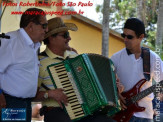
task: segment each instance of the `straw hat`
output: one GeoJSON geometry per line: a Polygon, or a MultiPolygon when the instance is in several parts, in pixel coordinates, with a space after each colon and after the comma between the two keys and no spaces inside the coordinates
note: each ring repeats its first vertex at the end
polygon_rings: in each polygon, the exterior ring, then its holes
{"type": "Polygon", "coordinates": [[[56,33],[57,33],[70,30],[75,31],[79,30],[78,29],[76,25],[72,23],[64,23],[62,19],[60,17],[57,17],[53,18],[49,20],[48,21],[48,33],[46,33],[45,38],[45,39],[50,36],[56,33]]]}

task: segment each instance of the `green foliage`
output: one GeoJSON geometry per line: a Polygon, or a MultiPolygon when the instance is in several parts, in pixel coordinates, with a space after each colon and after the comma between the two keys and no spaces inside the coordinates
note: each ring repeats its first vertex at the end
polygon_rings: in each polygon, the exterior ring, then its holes
{"type": "Polygon", "coordinates": [[[96,8],[96,12],[101,12],[101,9],[104,7],[101,5],[97,5],[96,8]]]}
{"type": "Polygon", "coordinates": [[[153,31],[149,30],[148,32],[147,39],[144,41],[149,43],[148,44],[148,45],[153,48],[155,47],[156,33],[156,31],[153,31]]]}
{"type": "MultiPolygon", "coordinates": [[[[123,27],[123,24],[127,18],[128,19],[130,17],[137,17],[137,0],[111,0],[110,13],[110,28],[112,28],[120,31],[123,27]]],[[[144,7],[144,12],[146,24],[146,33],[147,37],[145,41],[147,43],[148,41],[148,46],[155,47],[156,33],[157,17],[158,7],[159,3],[157,2],[160,0],[145,0],[144,7]]],[[[101,12],[102,8],[102,6],[98,6],[97,11],[97,12],[101,12]]]]}
{"type": "Polygon", "coordinates": [[[133,8],[136,8],[136,4],[134,4],[132,3],[136,1],[134,0],[129,0],[131,1],[125,0],[112,0],[111,6],[112,5],[110,8],[110,15],[114,17],[115,18],[110,18],[113,20],[115,21],[113,22],[117,22],[117,26],[120,21],[125,21],[127,18],[137,16],[135,15],[136,13],[136,9],[133,8]]]}

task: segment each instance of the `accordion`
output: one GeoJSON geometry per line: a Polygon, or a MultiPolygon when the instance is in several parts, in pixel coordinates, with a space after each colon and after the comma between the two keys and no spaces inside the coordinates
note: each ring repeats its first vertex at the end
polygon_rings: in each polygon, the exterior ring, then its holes
{"type": "Polygon", "coordinates": [[[79,56],[65,60],[59,63],[49,65],[47,68],[54,86],[56,87],[54,88],[60,88],[64,89],[64,93],[67,95],[68,99],[69,102],[67,106],[64,106],[66,111],[70,117],[71,119],[75,121],[99,111],[107,111],[108,115],[113,115],[120,110],[120,106],[119,104],[117,92],[116,81],[114,70],[114,66],[110,59],[107,58],[101,55],[95,54],[81,54],[79,56]]]}

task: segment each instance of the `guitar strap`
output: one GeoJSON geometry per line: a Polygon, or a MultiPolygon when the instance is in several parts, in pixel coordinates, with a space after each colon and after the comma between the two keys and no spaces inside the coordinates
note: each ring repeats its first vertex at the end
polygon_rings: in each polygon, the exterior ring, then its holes
{"type": "Polygon", "coordinates": [[[148,48],[142,47],[142,51],[143,65],[143,70],[145,79],[148,81],[150,80],[150,49],[148,48]]]}

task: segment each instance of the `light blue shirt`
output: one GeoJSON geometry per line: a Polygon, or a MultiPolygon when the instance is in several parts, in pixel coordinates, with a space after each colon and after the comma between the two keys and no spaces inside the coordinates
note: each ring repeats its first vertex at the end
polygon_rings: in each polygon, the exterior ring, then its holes
{"type": "Polygon", "coordinates": [[[40,43],[34,43],[25,31],[25,30],[21,28],[19,30],[7,33],[6,35],[10,35],[10,39],[2,39],[1,41],[0,54],[0,89],[1,89],[6,93],[13,96],[18,97],[24,98],[33,97],[36,95],[38,78],[39,68],[39,63],[37,53],[38,48],[40,47],[40,43]]]}

